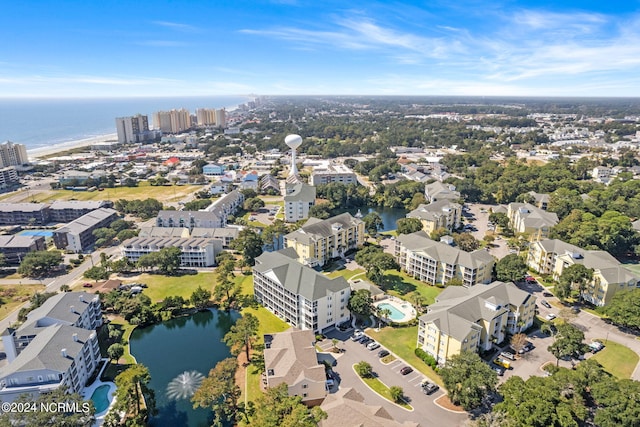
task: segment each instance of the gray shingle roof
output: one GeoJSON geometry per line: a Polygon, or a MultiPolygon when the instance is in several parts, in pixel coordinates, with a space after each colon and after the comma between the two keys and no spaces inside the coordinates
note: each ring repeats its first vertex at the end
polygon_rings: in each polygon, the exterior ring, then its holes
{"type": "Polygon", "coordinates": [[[117,216],[117,211],[109,208],[100,208],[86,214],[64,226],[54,231],[57,233],[76,233],[78,234],[94,226],[104,220],[112,216],[117,216]]]}
{"type": "Polygon", "coordinates": [[[439,261],[443,261],[453,265],[460,265],[466,268],[477,268],[483,265],[494,261],[493,256],[486,251],[481,249],[471,252],[467,252],[444,243],[435,241],[429,238],[426,232],[422,231],[398,236],[397,239],[404,247],[412,251],[421,253],[432,259],[439,261]]]}
{"type": "Polygon", "coordinates": [[[282,382],[293,384],[306,379],[313,381],[324,382],[326,378],[324,366],[318,363],[316,351],[314,344],[316,339],[312,330],[304,330],[291,329],[274,335],[270,347],[264,350],[265,370],[273,370],[273,374],[269,376],[269,387],[276,386],[282,382]]]}
{"type": "Polygon", "coordinates": [[[293,240],[307,244],[314,242],[320,239],[332,236],[334,233],[332,227],[336,226],[344,228],[352,227],[362,223],[362,220],[355,218],[350,213],[345,213],[323,220],[316,218],[311,218],[299,229],[286,235],[284,239],[293,240]]]}
{"type": "Polygon", "coordinates": [[[460,205],[451,201],[447,199],[442,199],[429,204],[420,204],[418,208],[408,213],[407,216],[409,218],[417,218],[427,220],[435,220],[445,214],[445,210],[450,209],[461,209],[460,205]]]}
{"type": "Polygon", "coordinates": [[[296,183],[287,187],[287,193],[284,197],[284,202],[295,202],[300,201],[307,202],[311,202],[315,201],[316,197],[316,187],[300,182],[296,183]]]}

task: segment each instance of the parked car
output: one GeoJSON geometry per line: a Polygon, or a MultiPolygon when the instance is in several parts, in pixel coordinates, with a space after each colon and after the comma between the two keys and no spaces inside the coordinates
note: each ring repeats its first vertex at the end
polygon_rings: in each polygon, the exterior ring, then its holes
{"type": "Polygon", "coordinates": [[[505,371],[505,370],[503,367],[495,365],[492,365],[493,370],[497,373],[498,376],[503,376],[505,371]]]}
{"type": "Polygon", "coordinates": [[[514,359],[515,361],[515,354],[508,352],[504,351],[500,353],[500,356],[513,361],[514,359]]]}
{"type": "Polygon", "coordinates": [[[83,287],[87,288],[91,288],[93,285],[90,283],[85,283],[84,282],[83,287]]]}
{"type": "Polygon", "coordinates": [[[425,394],[429,395],[435,392],[439,389],[439,386],[433,383],[426,380],[424,381],[423,381],[421,385],[422,389],[425,394]]]}
{"type": "Polygon", "coordinates": [[[407,365],[400,370],[400,373],[403,375],[407,375],[412,372],[413,372],[413,369],[407,365]]]}
{"type": "Polygon", "coordinates": [[[493,362],[497,365],[502,367],[506,369],[510,369],[511,366],[509,361],[506,360],[500,357],[497,357],[493,362]]]}
{"type": "Polygon", "coordinates": [[[545,316],[546,321],[547,320],[550,321],[555,319],[556,317],[556,315],[552,313],[550,313],[545,316]]]}
{"type": "Polygon", "coordinates": [[[541,305],[542,305],[547,308],[549,309],[552,308],[550,304],[545,300],[543,300],[541,301],[541,305]]]}
{"type": "Polygon", "coordinates": [[[577,314],[580,312],[580,307],[575,305],[571,307],[571,309],[572,313],[577,314]]]}
{"type": "Polygon", "coordinates": [[[388,356],[391,353],[387,350],[383,349],[378,352],[378,357],[381,358],[388,356]]]}
{"type": "Polygon", "coordinates": [[[545,297],[552,297],[553,295],[553,294],[547,291],[546,291],[541,294],[545,297]]]}
{"type": "Polygon", "coordinates": [[[380,346],[380,344],[374,341],[367,344],[367,349],[371,351],[374,350],[378,349],[380,346]]]}
{"type": "Polygon", "coordinates": [[[371,338],[364,336],[360,341],[361,344],[366,345],[372,342],[373,340],[371,338]]]}
{"type": "Polygon", "coordinates": [[[357,330],[356,330],[351,337],[350,337],[352,341],[359,341],[363,336],[362,332],[357,330]]]}
{"type": "Polygon", "coordinates": [[[589,344],[588,345],[592,353],[595,353],[603,349],[604,347],[604,346],[601,342],[595,341],[594,341],[589,344]]]}

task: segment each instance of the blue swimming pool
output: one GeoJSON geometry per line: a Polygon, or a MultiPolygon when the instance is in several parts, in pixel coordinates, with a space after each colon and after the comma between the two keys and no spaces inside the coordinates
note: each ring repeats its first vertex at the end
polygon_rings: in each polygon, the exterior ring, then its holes
{"type": "Polygon", "coordinates": [[[382,303],[377,305],[377,307],[382,310],[384,309],[388,309],[391,313],[389,317],[391,320],[396,321],[401,321],[405,318],[405,314],[392,305],[387,303],[382,303]]]}
{"type": "Polygon", "coordinates": [[[19,231],[18,235],[33,236],[53,237],[54,232],[50,230],[24,230],[20,232],[19,231]]]}
{"type": "Polygon", "coordinates": [[[91,396],[91,400],[93,401],[96,411],[96,415],[106,410],[109,406],[109,398],[108,393],[111,386],[104,384],[95,389],[91,396]]]}

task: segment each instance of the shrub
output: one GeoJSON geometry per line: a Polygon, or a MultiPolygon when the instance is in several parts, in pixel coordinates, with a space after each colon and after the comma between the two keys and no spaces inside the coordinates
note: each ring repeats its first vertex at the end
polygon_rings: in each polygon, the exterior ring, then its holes
{"type": "Polygon", "coordinates": [[[437,362],[435,358],[420,348],[416,348],[414,352],[416,356],[420,358],[424,362],[433,369],[435,370],[437,366],[437,362]]]}

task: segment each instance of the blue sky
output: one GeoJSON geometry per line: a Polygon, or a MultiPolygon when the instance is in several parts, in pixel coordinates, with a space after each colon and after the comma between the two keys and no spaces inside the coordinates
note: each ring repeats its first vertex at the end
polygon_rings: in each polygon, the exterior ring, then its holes
{"type": "Polygon", "coordinates": [[[608,96],[640,96],[640,0],[614,1],[475,1],[425,0],[420,2],[332,1],[283,0],[267,1],[224,0],[188,1],[93,1],[14,1],[4,0],[0,4],[0,97],[77,97],[278,94],[465,95],[608,96]]]}

